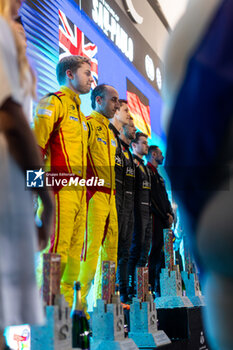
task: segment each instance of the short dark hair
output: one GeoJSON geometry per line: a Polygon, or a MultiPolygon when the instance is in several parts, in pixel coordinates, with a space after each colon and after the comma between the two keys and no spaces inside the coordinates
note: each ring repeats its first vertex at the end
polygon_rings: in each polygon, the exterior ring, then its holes
{"type": "Polygon", "coordinates": [[[104,97],[108,86],[111,86],[107,84],[101,84],[97,86],[93,89],[93,90],[91,94],[91,101],[92,109],[95,110],[96,106],[96,97],[99,96],[104,97]]]}
{"type": "Polygon", "coordinates": [[[120,108],[123,104],[128,104],[128,101],[124,99],[119,99],[120,108]]]}
{"type": "Polygon", "coordinates": [[[59,84],[61,85],[65,83],[66,76],[66,72],[69,68],[73,73],[77,71],[77,69],[81,67],[83,63],[89,63],[87,64],[91,65],[91,60],[88,58],[83,56],[75,55],[71,55],[61,59],[57,65],[56,70],[57,79],[59,84]]]}
{"type": "Polygon", "coordinates": [[[144,133],[140,132],[136,132],[136,136],[134,140],[132,140],[132,143],[138,143],[138,142],[140,138],[140,137],[144,137],[149,138],[147,137],[149,136],[144,133]]]}
{"type": "Polygon", "coordinates": [[[148,154],[146,156],[147,160],[148,159],[151,157],[152,153],[153,152],[158,150],[159,146],[154,145],[150,145],[152,146],[149,146],[148,150],[148,154]]]}

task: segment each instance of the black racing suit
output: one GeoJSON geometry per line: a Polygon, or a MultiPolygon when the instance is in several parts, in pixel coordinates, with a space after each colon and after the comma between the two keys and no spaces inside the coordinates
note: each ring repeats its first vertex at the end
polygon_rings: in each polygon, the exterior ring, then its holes
{"type": "Polygon", "coordinates": [[[118,252],[118,258],[117,281],[118,285],[119,283],[120,289],[121,299],[123,302],[127,301],[128,273],[128,264],[130,253],[130,246],[131,246],[134,224],[134,203],[135,181],[135,167],[132,154],[129,149],[129,145],[127,145],[124,141],[120,140],[122,145],[122,148],[124,156],[124,200],[123,204],[122,209],[119,214],[119,229],[118,252]]]}
{"type": "Polygon", "coordinates": [[[136,155],[133,155],[135,166],[136,179],[135,184],[134,216],[134,229],[132,242],[130,250],[129,267],[128,266],[129,276],[129,295],[135,295],[134,285],[135,275],[135,271],[136,267],[142,267],[146,266],[149,251],[151,243],[151,237],[152,233],[151,228],[151,219],[150,202],[151,182],[149,169],[144,165],[144,161],[136,155]]]}
{"type": "Polygon", "coordinates": [[[152,164],[148,162],[147,166],[150,172],[151,176],[151,198],[152,220],[152,245],[149,257],[149,283],[151,284],[152,290],[159,294],[160,294],[160,290],[159,277],[160,271],[164,264],[163,239],[163,229],[169,228],[168,218],[167,213],[171,214],[174,217],[173,211],[169,200],[165,186],[164,179],[160,175],[157,170],[152,164]]]}
{"type": "Polygon", "coordinates": [[[118,225],[119,227],[119,223],[120,211],[121,211],[123,206],[124,192],[124,156],[119,136],[119,132],[112,123],[110,123],[108,128],[112,130],[115,137],[117,143],[115,159],[115,171],[116,191],[116,206],[118,217],[118,225]]]}

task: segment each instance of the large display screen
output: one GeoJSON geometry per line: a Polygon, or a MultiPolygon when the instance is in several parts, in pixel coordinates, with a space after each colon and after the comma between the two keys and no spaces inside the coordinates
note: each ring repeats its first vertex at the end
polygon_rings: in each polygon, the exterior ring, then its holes
{"type": "MultiPolygon", "coordinates": [[[[34,68],[37,74],[38,82],[38,99],[50,92],[54,92],[59,90],[59,86],[56,79],[56,66],[60,58],[70,54],[81,54],[89,57],[92,61],[92,73],[95,80],[93,87],[97,84],[105,83],[114,86],[119,93],[120,98],[124,99],[128,99],[131,106],[131,111],[135,115],[137,128],[149,135],[149,143],[159,143],[163,149],[165,139],[162,131],[161,122],[161,99],[158,93],[136,69],[135,67],[115,45],[106,36],[103,32],[79,7],[75,1],[71,0],[57,0],[55,3],[47,0],[27,0],[24,4],[21,13],[28,41],[28,54],[33,63],[34,68]],[[135,105],[135,101],[137,106],[137,111],[135,105]]],[[[86,95],[81,95],[82,104],[81,109],[85,115],[89,115],[91,111],[90,93],[86,95]]]]}

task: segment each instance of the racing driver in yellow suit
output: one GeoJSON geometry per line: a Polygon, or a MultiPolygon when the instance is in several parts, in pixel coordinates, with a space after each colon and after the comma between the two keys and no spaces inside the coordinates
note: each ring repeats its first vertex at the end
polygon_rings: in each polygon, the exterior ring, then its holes
{"type": "Polygon", "coordinates": [[[120,106],[118,92],[111,86],[103,84],[96,87],[92,92],[91,98],[93,111],[87,119],[89,129],[87,171],[87,177],[89,178],[94,176],[104,180],[104,186],[87,187],[87,227],[84,242],[84,246],[80,268],[79,280],[82,287],[82,301],[85,311],[87,307],[86,298],[90,290],[92,281],[95,275],[94,292],[94,296],[95,300],[101,297],[101,283],[102,273],[101,269],[102,261],[107,260],[113,261],[117,265],[118,229],[117,215],[115,201],[115,164],[116,142],[113,132],[109,128],[109,119],[113,117],[116,111],[120,106]]]}
{"type": "Polygon", "coordinates": [[[54,174],[57,186],[53,186],[56,206],[56,221],[54,225],[54,231],[51,237],[49,245],[46,250],[46,252],[61,254],[61,291],[64,295],[67,302],[72,306],[73,296],[73,285],[78,277],[85,230],[86,214],[86,187],[78,185],[73,181],[70,186],[63,187],[58,181],[66,180],[70,183],[71,174],[73,174],[73,180],[78,179],[86,179],[87,151],[88,129],[85,117],[80,110],[80,100],[79,95],[89,93],[93,79],[91,73],[91,68],[89,59],[81,56],[70,56],[62,59],[57,66],[57,77],[58,81],[61,86],[59,91],[53,94],[49,94],[40,101],[37,108],[34,123],[34,130],[37,141],[45,157],[48,183],[53,183],[51,178],[54,174]]]}

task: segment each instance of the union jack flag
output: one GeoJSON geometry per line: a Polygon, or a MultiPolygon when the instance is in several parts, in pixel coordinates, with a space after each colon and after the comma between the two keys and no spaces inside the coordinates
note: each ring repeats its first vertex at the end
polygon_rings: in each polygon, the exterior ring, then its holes
{"type": "Polygon", "coordinates": [[[91,69],[92,75],[94,79],[94,83],[92,84],[92,88],[96,87],[98,83],[98,62],[96,58],[97,54],[97,46],[91,42],[79,28],[69,20],[65,14],[59,9],[59,59],[71,55],[79,55],[87,57],[91,60],[91,69]]]}

